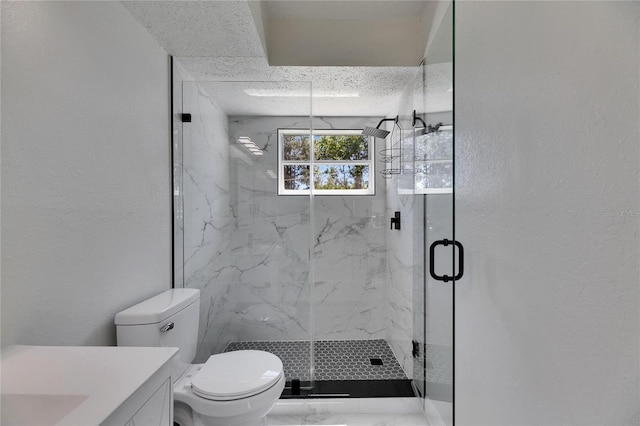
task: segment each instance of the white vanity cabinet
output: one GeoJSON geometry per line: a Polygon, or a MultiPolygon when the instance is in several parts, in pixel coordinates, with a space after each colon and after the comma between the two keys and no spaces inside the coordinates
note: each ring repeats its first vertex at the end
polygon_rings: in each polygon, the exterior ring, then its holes
{"type": "Polygon", "coordinates": [[[106,421],[102,423],[105,426],[120,426],[124,425],[129,426],[173,426],[173,411],[172,380],[170,374],[170,364],[167,364],[150,377],[148,381],[122,404],[106,421]]]}
{"type": "Polygon", "coordinates": [[[1,401],[2,407],[0,425],[58,425],[173,426],[173,407],[171,361],[177,352],[177,348],[95,347],[12,346],[3,350],[0,362],[2,373],[1,401]]]}
{"type": "Polygon", "coordinates": [[[126,426],[159,425],[163,425],[171,426],[172,412],[173,402],[171,396],[171,383],[168,379],[152,396],[149,400],[145,402],[130,420],[126,424],[126,426]]]}

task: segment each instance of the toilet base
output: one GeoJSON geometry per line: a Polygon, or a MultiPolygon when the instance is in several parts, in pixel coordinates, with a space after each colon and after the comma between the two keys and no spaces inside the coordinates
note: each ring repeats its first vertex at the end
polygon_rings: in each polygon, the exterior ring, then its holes
{"type": "MultiPolygon", "coordinates": [[[[188,405],[178,402],[174,403],[174,425],[181,426],[266,426],[266,414],[257,420],[255,417],[256,413],[251,413],[244,416],[240,416],[232,418],[217,418],[199,415],[198,413],[194,413],[188,405]]],[[[268,411],[272,408],[270,407],[268,411]]]]}
{"type": "Polygon", "coordinates": [[[194,426],[266,426],[266,415],[258,419],[255,418],[255,413],[252,412],[253,416],[249,415],[230,418],[217,418],[199,415],[198,413],[193,413],[194,426]]]}
{"type": "Polygon", "coordinates": [[[193,414],[191,408],[185,404],[178,402],[174,402],[174,416],[173,425],[182,426],[194,426],[193,414]]]}

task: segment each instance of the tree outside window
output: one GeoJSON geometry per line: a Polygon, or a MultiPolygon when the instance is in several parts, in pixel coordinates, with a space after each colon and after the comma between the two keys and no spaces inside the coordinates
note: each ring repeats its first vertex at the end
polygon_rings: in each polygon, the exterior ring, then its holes
{"type": "Polygon", "coordinates": [[[373,171],[372,138],[361,134],[361,130],[313,130],[313,155],[311,157],[310,130],[302,130],[282,129],[278,131],[280,175],[279,195],[298,195],[310,193],[312,181],[314,193],[330,195],[366,195],[374,193],[373,171]]]}

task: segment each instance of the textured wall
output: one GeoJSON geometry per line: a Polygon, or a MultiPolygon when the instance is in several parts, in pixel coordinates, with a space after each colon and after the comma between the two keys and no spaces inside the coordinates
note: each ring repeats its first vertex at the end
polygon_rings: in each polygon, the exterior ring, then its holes
{"type": "Polygon", "coordinates": [[[171,234],[168,122],[169,79],[167,55],[118,2],[2,2],[2,344],[81,345],[115,345],[114,315],[118,311],[170,287],[171,234]]]}
{"type": "Polygon", "coordinates": [[[639,215],[640,202],[639,155],[639,58],[638,3],[611,2],[458,2],[456,6],[456,238],[464,243],[467,252],[465,277],[456,284],[456,419],[459,424],[496,425],[541,424],[566,425],[639,424],[639,215]]]}

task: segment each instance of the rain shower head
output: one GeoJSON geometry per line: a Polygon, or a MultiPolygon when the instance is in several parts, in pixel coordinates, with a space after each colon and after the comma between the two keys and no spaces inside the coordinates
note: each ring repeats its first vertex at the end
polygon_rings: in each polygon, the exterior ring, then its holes
{"type": "Polygon", "coordinates": [[[385,138],[391,133],[387,130],[378,129],[377,127],[373,127],[365,126],[365,127],[362,131],[362,135],[372,136],[376,138],[384,139],[385,138]]]}
{"type": "Polygon", "coordinates": [[[388,136],[390,132],[386,130],[365,126],[362,132],[362,135],[366,135],[384,139],[388,136]]]}
{"type": "Polygon", "coordinates": [[[378,138],[385,139],[389,134],[391,132],[380,128],[383,122],[388,121],[394,121],[396,124],[398,121],[398,115],[394,118],[386,118],[381,120],[375,128],[367,126],[365,126],[362,132],[362,135],[372,136],[378,138]]]}

